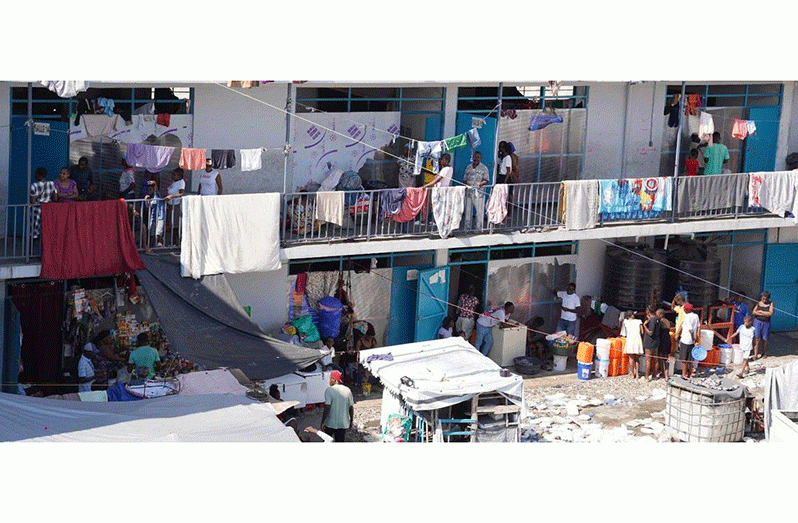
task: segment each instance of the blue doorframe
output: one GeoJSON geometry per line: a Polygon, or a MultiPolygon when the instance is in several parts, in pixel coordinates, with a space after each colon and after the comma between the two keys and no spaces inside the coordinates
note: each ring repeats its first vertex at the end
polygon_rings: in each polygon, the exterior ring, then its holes
{"type": "Polygon", "coordinates": [[[449,266],[442,266],[418,272],[418,277],[415,331],[414,338],[416,342],[436,339],[438,330],[441,326],[443,320],[448,314],[449,283],[450,277],[449,266]]]}
{"type": "Polygon", "coordinates": [[[780,107],[749,107],[748,119],[754,121],[756,126],[756,131],[753,135],[749,135],[745,139],[743,172],[750,172],[782,170],[786,167],[775,165],[779,129],[780,107]]]}
{"type": "Polygon", "coordinates": [[[417,273],[421,270],[428,268],[428,266],[421,267],[401,267],[393,268],[392,273],[390,320],[387,339],[388,345],[396,345],[410,343],[415,340],[415,314],[417,303],[417,273]],[[408,273],[411,273],[411,279],[408,278],[408,273]]]}
{"type": "Polygon", "coordinates": [[[771,328],[775,331],[790,331],[798,328],[798,301],[798,272],[795,268],[795,260],[798,255],[798,243],[793,244],[768,244],[765,248],[765,255],[763,281],[763,289],[771,292],[771,299],[778,310],[774,311],[771,328]]]}
{"type": "MultiPolygon", "coordinates": [[[[493,183],[495,139],[496,125],[496,119],[491,117],[485,118],[481,115],[466,113],[457,113],[456,128],[455,134],[458,135],[469,131],[472,127],[472,118],[477,117],[484,118],[484,124],[477,130],[480,136],[481,144],[477,149],[482,153],[482,162],[487,166],[490,177],[489,183],[493,183]]],[[[453,161],[453,165],[454,171],[453,176],[455,180],[462,181],[465,168],[471,160],[471,151],[470,147],[464,147],[455,150],[453,161]]]]}

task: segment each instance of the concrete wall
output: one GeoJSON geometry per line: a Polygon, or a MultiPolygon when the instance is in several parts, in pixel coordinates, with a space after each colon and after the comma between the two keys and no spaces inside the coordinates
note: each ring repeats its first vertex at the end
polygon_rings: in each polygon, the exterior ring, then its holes
{"type": "MultiPolygon", "coordinates": [[[[283,188],[285,129],[285,113],[281,111],[286,106],[286,85],[275,83],[251,89],[236,89],[232,91],[214,84],[197,84],[194,91],[194,124],[193,147],[212,149],[235,149],[263,147],[270,149],[263,156],[263,170],[242,172],[239,166],[221,171],[225,194],[261,192],[282,192],[283,188]],[[267,102],[271,107],[259,102],[267,102]]],[[[199,180],[198,176],[192,176],[192,191],[197,190],[199,180]]],[[[289,191],[292,186],[289,173],[289,191]]]]}
{"type": "Polygon", "coordinates": [[[606,242],[598,239],[592,239],[590,240],[581,240],[578,244],[578,252],[576,266],[576,281],[577,293],[581,296],[589,295],[596,299],[601,299],[603,284],[603,279],[604,257],[607,245],[606,242]]]}
{"type": "Polygon", "coordinates": [[[280,270],[264,272],[228,275],[228,279],[242,306],[251,306],[251,319],[267,333],[272,332],[280,327],[287,319],[287,291],[286,282],[288,275],[288,267],[286,263],[280,270]]]}
{"type": "Polygon", "coordinates": [[[589,92],[585,158],[583,178],[588,179],[606,179],[617,178],[621,170],[623,154],[623,120],[626,108],[626,91],[625,84],[617,82],[590,85],[589,92]]]}
{"type": "Polygon", "coordinates": [[[9,172],[10,150],[11,133],[10,124],[10,100],[11,90],[10,86],[3,85],[0,89],[0,205],[6,205],[8,202],[8,190],[9,172]]]}

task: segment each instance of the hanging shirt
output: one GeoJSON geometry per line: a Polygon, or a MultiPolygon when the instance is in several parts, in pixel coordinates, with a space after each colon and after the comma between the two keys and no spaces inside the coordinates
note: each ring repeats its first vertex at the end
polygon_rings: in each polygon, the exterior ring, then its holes
{"type": "Polygon", "coordinates": [[[207,149],[182,148],[179,163],[179,167],[188,170],[196,170],[205,169],[207,154],[207,149]]]}
{"type": "Polygon", "coordinates": [[[450,151],[458,148],[466,146],[467,142],[466,134],[464,133],[454,137],[443,140],[447,151],[450,151]]]}
{"type": "Polygon", "coordinates": [[[415,161],[414,174],[420,174],[422,166],[422,162],[424,158],[431,158],[433,161],[433,172],[438,172],[438,161],[443,151],[444,146],[443,141],[435,141],[433,142],[418,142],[415,161]]]}
{"type": "Polygon", "coordinates": [[[698,130],[699,137],[703,140],[707,140],[706,136],[710,139],[715,130],[714,125],[714,121],[711,114],[705,112],[701,112],[699,116],[699,132],[698,130]]]}
{"type": "Polygon", "coordinates": [[[225,169],[234,167],[236,163],[234,150],[211,150],[211,155],[212,165],[214,169],[225,169]]]}
{"type": "Polygon", "coordinates": [[[250,171],[262,169],[262,148],[257,148],[255,149],[240,149],[241,161],[241,171],[250,171]]]}
{"type": "Polygon", "coordinates": [[[705,151],[704,156],[706,164],[704,174],[706,175],[721,174],[723,166],[724,160],[728,160],[730,158],[728,148],[724,145],[719,143],[709,146],[705,151]]]}
{"type": "Polygon", "coordinates": [[[747,121],[745,120],[735,119],[732,130],[732,137],[740,139],[744,139],[747,135],[747,121]]]}
{"type": "Polygon", "coordinates": [[[209,172],[203,170],[200,176],[200,195],[218,195],[218,187],[216,181],[217,177],[221,174],[216,170],[214,169],[209,172]]]}

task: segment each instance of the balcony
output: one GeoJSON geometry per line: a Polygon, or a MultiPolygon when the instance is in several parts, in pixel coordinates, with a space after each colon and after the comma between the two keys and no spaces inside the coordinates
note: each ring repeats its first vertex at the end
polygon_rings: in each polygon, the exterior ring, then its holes
{"type": "MultiPolygon", "coordinates": [[[[382,217],[381,206],[389,190],[344,191],[344,223],[340,226],[313,220],[317,193],[288,193],[283,195],[280,222],[281,243],[283,247],[296,247],[334,243],[374,241],[405,238],[440,238],[431,209],[431,191],[427,191],[426,207],[411,221],[401,223],[382,217]]],[[[744,173],[674,179],[670,207],[653,216],[643,213],[633,216],[600,214],[595,228],[600,229],[632,225],[665,224],[724,219],[776,217],[765,209],[748,205],[748,174],[744,173]],[[738,198],[697,197],[693,195],[713,195],[720,187],[727,187],[738,194],[738,198]]],[[[513,184],[508,200],[508,216],[497,225],[484,219],[481,225],[474,223],[468,229],[461,220],[461,227],[452,231],[450,236],[457,238],[510,233],[542,233],[567,230],[563,212],[560,182],[513,184]]],[[[0,218],[4,223],[2,243],[0,247],[0,265],[36,265],[41,259],[41,241],[30,236],[29,223],[33,206],[23,204],[0,207],[0,218]]],[[[180,214],[167,205],[162,235],[156,240],[156,221],[150,228],[151,200],[128,200],[129,220],[138,249],[143,252],[151,248],[154,252],[180,249],[180,214]]],[[[488,194],[494,187],[489,186],[484,188],[488,194]]]]}

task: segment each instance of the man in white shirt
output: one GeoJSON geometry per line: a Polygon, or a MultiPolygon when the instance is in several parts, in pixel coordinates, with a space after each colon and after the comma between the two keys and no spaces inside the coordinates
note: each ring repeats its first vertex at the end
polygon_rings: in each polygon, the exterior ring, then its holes
{"type": "Polygon", "coordinates": [[[465,229],[471,228],[473,214],[476,213],[476,219],[477,229],[482,229],[485,210],[484,199],[484,186],[489,182],[489,172],[487,167],[481,162],[482,156],[481,152],[475,151],[473,154],[473,161],[465,168],[464,175],[464,182],[467,187],[465,207],[465,229]]]}
{"type": "Polygon", "coordinates": [[[498,153],[500,160],[498,175],[496,182],[498,184],[503,184],[508,183],[507,179],[512,171],[512,156],[509,152],[506,142],[500,141],[498,148],[498,153]]]}
{"type": "Polygon", "coordinates": [[[83,354],[82,354],[78,364],[78,392],[90,392],[95,379],[95,368],[89,356],[94,353],[99,353],[99,349],[92,343],[87,343],[83,349],[83,354]]]}
{"type": "Polygon", "coordinates": [[[475,348],[487,357],[493,345],[492,328],[497,325],[501,328],[506,328],[511,326],[507,321],[514,310],[514,304],[508,301],[502,307],[486,311],[480,315],[476,322],[476,326],[477,330],[475,342],[475,348]]]}
{"type": "Polygon", "coordinates": [[[173,183],[169,185],[165,199],[167,203],[166,232],[167,241],[171,243],[176,243],[177,239],[175,237],[174,230],[180,230],[181,206],[182,198],[185,194],[185,189],[184,170],[178,167],[173,171],[172,176],[173,183]]]}
{"type": "Polygon", "coordinates": [[[697,314],[693,312],[693,306],[689,303],[685,303],[683,307],[685,314],[684,318],[676,331],[675,336],[679,341],[679,356],[681,361],[682,377],[688,379],[692,376],[692,350],[698,337],[700,324],[700,320],[697,314]]]}
{"type": "Polygon", "coordinates": [[[569,283],[565,291],[559,291],[555,290],[554,294],[562,300],[561,309],[561,315],[557,325],[556,332],[565,331],[572,336],[576,336],[576,329],[577,311],[581,302],[580,297],[575,292],[575,283],[569,283]]]}
{"type": "Polygon", "coordinates": [[[449,187],[452,179],[453,171],[452,167],[450,166],[451,156],[447,153],[443,153],[440,158],[439,163],[441,167],[438,173],[433,180],[423,186],[424,188],[428,188],[438,184],[439,187],[449,187]]]}
{"type": "Polygon", "coordinates": [[[222,182],[220,173],[212,167],[212,160],[208,158],[206,161],[205,171],[200,174],[198,194],[201,195],[222,195],[222,182]]]}

